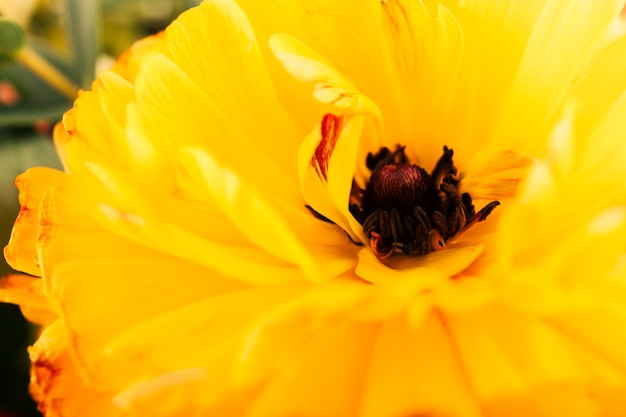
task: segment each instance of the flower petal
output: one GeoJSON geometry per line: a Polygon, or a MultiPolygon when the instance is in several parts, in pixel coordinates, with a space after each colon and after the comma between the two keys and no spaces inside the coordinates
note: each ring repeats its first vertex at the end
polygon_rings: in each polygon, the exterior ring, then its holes
{"type": "Polygon", "coordinates": [[[484,200],[491,201],[514,197],[517,191],[520,182],[526,175],[530,166],[533,164],[534,160],[530,157],[509,150],[509,151],[490,152],[484,151],[481,156],[477,156],[471,163],[466,170],[467,174],[463,179],[461,184],[463,192],[469,192],[473,200],[484,200]]]}
{"type": "Polygon", "coordinates": [[[426,321],[425,325],[417,332],[410,329],[402,319],[393,320],[382,325],[377,343],[374,349],[363,395],[363,417],[389,417],[403,415],[452,415],[462,417],[477,417],[483,415],[476,401],[452,342],[445,330],[445,324],[433,313],[426,321]]]}
{"type": "Polygon", "coordinates": [[[610,25],[624,6],[624,0],[613,0],[592,4],[585,0],[566,1],[560,0],[548,0],[539,16],[530,37],[509,97],[504,107],[499,129],[499,136],[516,138],[530,149],[537,145],[533,143],[533,139],[540,138],[536,131],[546,131],[549,118],[553,116],[573,78],[588,64],[589,57],[605,40],[610,25]]]}
{"type": "Polygon", "coordinates": [[[99,365],[99,376],[105,376],[109,383],[119,388],[129,383],[151,378],[163,373],[181,369],[200,367],[212,369],[210,376],[210,390],[205,392],[206,396],[219,395],[231,387],[230,374],[235,358],[234,342],[239,339],[251,321],[275,305],[285,303],[291,298],[300,294],[305,287],[301,284],[284,286],[251,288],[206,298],[139,322],[111,340],[105,350],[106,356],[99,365]],[[181,340],[190,348],[185,355],[171,355],[180,348],[181,340]],[[224,308],[237,306],[237,313],[224,314],[224,308]]]}
{"type": "Polygon", "coordinates": [[[49,187],[66,181],[67,176],[61,172],[48,168],[34,168],[17,177],[16,184],[20,191],[19,198],[21,209],[12,231],[10,240],[4,251],[4,255],[9,265],[16,270],[25,272],[35,276],[41,276],[40,266],[37,261],[36,244],[37,230],[39,223],[39,207],[45,190],[49,187]]]}
{"type": "Polygon", "coordinates": [[[354,241],[365,241],[361,225],[357,222],[349,211],[349,203],[357,162],[357,157],[363,123],[363,116],[341,116],[325,115],[325,122],[315,128],[302,145],[298,157],[298,162],[303,198],[315,211],[334,222],[349,234],[354,241]],[[331,144],[333,148],[320,154],[317,150],[320,145],[331,144]],[[324,128],[325,124],[332,123],[334,128],[324,128]]]}
{"type": "Polygon", "coordinates": [[[623,75],[626,70],[626,62],[620,58],[626,55],[626,36],[618,39],[602,50],[591,62],[586,71],[586,76],[580,78],[569,95],[576,104],[575,130],[579,138],[587,138],[589,133],[597,126],[610,110],[619,100],[626,86],[623,75]],[[600,78],[603,82],[597,83],[600,78]]]}
{"type": "MultiPolygon", "coordinates": [[[[182,139],[199,140],[220,160],[240,158],[240,165],[231,164],[240,167],[242,172],[246,172],[246,167],[265,166],[271,170],[273,165],[279,165],[287,173],[289,178],[293,178],[294,168],[290,162],[305,131],[298,128],[289,115],[282,107],[276,95],[252,27],[236,2],[231,0],[209,0],[183,14],[168,29],[159,50],[175,64],[188,78],[193,86],[193,92],[179,91],[175,88],[168,88],[169,94],[177,98],[169,104],[170,116],[188,111],[195,121],[191,126],[197,128],[193,136],[186,136],[182,139]],[[229,151],[218,156],[212,145],[229,151]],[[193,100],[182,110],[179,105],[186,98],[193,100]],[[200,98],[203,102],[199,108],[192,102],[200,98]],[[266,158],[272,159],[273,164],[261,164],[266,158]],[[276,138],[280,138],[281,146],[276,146],[276,138]],[[225,135],[229,131],[236,134],[225,135]]],[[[147,72],[153,80],[162,82],[152,86],[151,95],[158,95],[152,104],[157,104],[159,98],[171,101],[172,97],[164,97],[163,81],[167,83],[167,77],[181,78],[168,68],[167,76],[158,77],[159,63],[147,72]]]]}
{"type": "Polygon", "coordinates": [[[272,376],[293,359],[297,361],[301,349],[309,349],[309,344],[327,325],[340,320],[352,311],[359,308],[368,288],[360,283],[340,282],[321,287],[315,287],[263,314],[254,319],[238,344],[232,378],[235,385],[242,387],[250,386],[272,376]]]}
{"type": "MultiPolygon", "coordinates": [[[[168,159],[162,162],[171,170],[181,163],[175,157],[179,149],[186,147],[199,147],[205,149],[219,162],[236,170],[249,181],[290,202],[299,197],[297,185],[294,181],[295,169],[289,162],[296,154],[296,148],[301,139],[301,134],[290,129],[288,117],[280,114],[268,114],[273,108],[259,99],[256,103],[258,109],[252,112],[254,119],[235,103],[228,104],[215,98],[221,95],[208,95],[200,84],[189,78],[180,67],[164,55],[154,54],[144,65],[142,72],[138,75],[136,89],[137,100],[135,105],[131,105],[129,116],[129,126],[138,151],[144,149],[142,142],[148,139],[152,144],[149,148],[155,150],[141,159],[146,159],[156,153],[161,159],[168,155],[168,159]],[[275,146],[275,140],[282,137],[292,139],[292,145],[275,146]],[[227,105],[239,110],[225,113],[227,105]]],[[[222,88],[230,84],[240,84],[239,80],[231,76],[213,81],[222,88]]],[[[172,174],[167,178],[162,174],[164,184],[171,184],[176,177],[172,174]]],[[[230,93],[223,92],[223,96],[236,100],[230,93]]]]}
{"type": "Polygon", "coordinates": [[[508,95],[531,32],[546,0],[529,0],[522,2],[501,2],[489,0],[472,0],[466,1],[444,0],[440,1],[450,10],[462,29],[463,53],[454,89],[450,108],[442,124],[443,130],[439,139],[439,150],[444,143],[455,149],[455,160],[464,166],[465,158],[480,150],[484,146],[492,142],[501,146],[500,150],[512,148],[510,141],[517,137],[515,132],[506,132],[510,135],[496,135],[496,127],[502,111],[502,106],[508,95]]]}
{"type": "Polygon", "coordinates": [[[534,415],[549,416],[557,410],[575,408],[570,404],[581,404],[585,406],[576,415],[591,416],[592,406],[585,391],[596,384],[605,388],[612,381],[596,377],[588,382],[587,366],[576,347],[540,319],[494,307],[471,314],[446,316],[446,322],[455,346],[464,365],[468,379],[479,401],[498,414],[512,406],[521,407],[519,415],[530,412],[534,415]]]}
{"type": "Polygon", "coordinates": [[[52,312],[48,301],[43,291],[42,280],[25,275],[12,274],[0,278],[0,301],[6,303],[18,304],[24,316],[30,321],[45,326],[56,320],[57,315],[52,312]]]}
{"type": "Polygon", "coordinates": [[[184,149],[182,163],[192,172],[191,176],[200,179],[199,191],[206,190],[207,194],[212,194],[218,206],[224,213],[254,244],[280,259],[289,263],[300,267],[306,276],[315,281],[319,281],[322,277],[316,261],[288,225],[281,220],[281,215],[252,185],[243,183],[234,173],[220,167],[210,155],[200,149],[184,149]]]}
{"type": "Polygon", "coordinates": [[[357,324],[340,320],[327,323],[313,335],[291,361],[287,362],[263,388],[252,404],[248,417],[271,417],[279,415],[304,415],[334,417],[359,415],[361,408],[361,399],[363,383],[366,374],[372,343],[377,333],[377,326],[370,324],[357,324]],[[333,389],[329,387],[328,381],[333,381],[333,389]],[[301,381],[308,381],[305,385],[301,381]]]}
{"type": "Polygon", "coordinates": [[[39,339],[29,352],[32,363],[30,391],[33,397],[38,403],[39,410],[47,416],[53,417],[75,415],[87,415],[97,417],[111,417],[124,415],[121,410],[112,407],[112,394],[98,390],[86,384],[82,377],[80,369],[76,367],[72,357],[70,337],[65,330],[63,320],[57,320],[43,331],[39,339]]]}
{"type": "Polygon", "coordinates": [[[314,96],[321,102],[331,104],[344,111],[369,113],[380,119],[380,112],[375,104],[370,99],[363,95],[343,76],[303,43],[288,35],[278,34],[270,37],[270,46],[276,56],[287,70],[301,82],[310,82],[314,84],[314,96]]]}
{"type": "MultiPolygon", "coordinates": [[[[408,126],[385,126],[389,131],[388,145],[394,146],[398,143],[407,144],[407,151],[415,155],[415,161],[423,166],[434,166],[436,162],[435,157],[445,144],[458,148],[453,136],[446,133],[452,118],[456,121],[459,115],[450,113],[459,74],[460,65],[464,56],[464,42],[462,30],[455,16],[443,4],[397,0],[381,1],[384,28],[399,72],[398,76],[404,86],[407,103],[398,103],[400,119],[408,126]]],[[[389,118],[394,124],[397,116],[384,113],[385,121],[389,118]]]]}
{"type": "MultiPolygon", "coordinates": [[[[260,39],[269,40],[275,33],[285,33],[304,43],[332,67],[336,69],[375,102],[386,116],[394,137],[407,137],[408,122],[411,109],[408,102],[407,91],[401,80],[395,58],[395,51],[386,30],[383,7],[378,1],[362,0],[346,3],[329,0],[287,2],[276,0],[262,3],[252,0],[244,0],[239,2],[250,18],[260,39]],[[266,13],[270,8],[273,13],[266,13]]],[[[302,97],[301,89],[282,79],[282,71],[275,69],[273,73],[279,90],[291,109],[308,109],[310,106],[300,104],[306,99],[302,97]]],[[[299,117],[309,121],[307,128],[320,117],[315,119],[299,117]]]]}
{"type": "Polygon", "coordinates": [[[133,84],[136,76],[140,70],[143,62],[147,56],[155,51],[155,46],[163,36],[163,32],[146,37],[135,42],[128,50],[118,57],[111,70],[124,78],[133,84]]]}
{"type": "Polygon", "coordinates": [[[620,346],[623,346],[625,335],[618,332],[610,331],[609,329],[621,329],[626,319],[626,310],[621,303],[605,301],[603,305],[598,305],[596,309],[548,317],[548,323],[558,331],[584,349],[597,356],[613,367],[621,371],[623,380],[623,374],[626,369],[626,356],[620,346]]]}
{"type": "Polygon", "coordinates": [[[67,192],[72,204],[81,208],[81,212],[88,214],[103,228],[156,251],[182,258],[244,280],[251,280],[258,283],[287,282],[302,278],[297,269],[277,259],[269,257],[263,250],[238,240],[236,231],[228,221],[218,225],[206,224],[206,234],[200,233],[194,225],[203,224],[201,211],[190,210],[184,203],[171,198],[167,199],[166,208],[159,196],[144,192],[142,185],[128,180],[124,175],[111,169],[107,170],[95,164],[89,164],[91,171],[99,177],[99,181],[89,178],[74,178],[67,192]],[[193,221],[192,214],[199,216],[193,221]],[[234,241],[228,234],[234,234],[234,241]],[[256,270],[256,274],[249,273],[256,270]]]}

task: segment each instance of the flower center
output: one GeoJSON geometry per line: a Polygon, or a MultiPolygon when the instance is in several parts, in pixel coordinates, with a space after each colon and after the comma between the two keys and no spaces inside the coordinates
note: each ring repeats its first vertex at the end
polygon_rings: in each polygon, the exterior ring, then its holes
{"type": "Polygon", "coordinates": [[[372,173],[364,193],[362,204],[364,216],[368,216],[378,209],[390,211],[395,209],[402,215],[410,213],[415,206],[426,207],[431,206],[437,195],[437,191],[434,187],[427,172],[417,165],[405,163],[394,163],[383,166],[372,173]]]}
{"type": "Polygon", "coordinates": [[[466,193],[461,194],[458,188],[460,181],[456,176],[457,172],[452,160],[453,150],[444,146],[443,153],[430,175],[423,168],[409,162],[402,147],[398,146],[394,153],[385,147],[375,154],[369,154],[366,163],[372,173],[364,191],[356,187],[356,199],[360,204],[351,204],[350,211],[362,226],[374,252],[380,258],[386,258],[392,254],[423,255],[435,250],[443,250],[449,241],[476,223],[485,219],[500,203],[494,200],[476,214],[470,194],[466,193]]]}

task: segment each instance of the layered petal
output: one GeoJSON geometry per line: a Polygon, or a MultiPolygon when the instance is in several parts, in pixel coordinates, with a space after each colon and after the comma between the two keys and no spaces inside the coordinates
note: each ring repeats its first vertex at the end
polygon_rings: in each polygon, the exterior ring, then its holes
{"type": "Polygon", "coordinates": [[[112,394],[95,389],[86,383],[72,358],[70,336],[65,329],[63,321],[59,320],[46,328],[35,345],[28,350],[33,364],[31,372],[31,384],[30,388],[33,398],[38,402],[39,410],[47,416],[58,417],[86,413],[91,416],[120,416],[125,415],[122,411],[112,406],[112,394]]]}
{"type": "MultiPolygon", "coordinates": [[[[392,417],[403,416],[619,416],[626,385],[626,356],[622,353],[625,309],[626,200],[623,129],[626,101],[621,73],[625,40],[606,35],[624,1],[533,0],[529,2],[361,0],[355,2],[207,0],[182,16],[164,32],[138,43],[79,97],[54,134],[66,172],[35,168],[18,179],[22,209],[5,255],[14,267],[42,278],[10,277],[1,281],[0,298],[17,304],[49,325],[33,348],[33,393],[46,415],[92,415],[339,416],[392,417]],[[396,251],[381,257],[366,221],[356,215],[380,165],[417,164],[427,172],[427,203],[394,209],[408,217],[387,223],[396,251]],[[418,256],[394,240],[405,228],[420,238],[462,224],[438,251],[418,256]],[[392,157],[376,156],[382,147],[399,150],[392,157]]],[[[406,196],[415,184],[399,179],[379,194],[390,201],[389,189],[406,196]]]]}

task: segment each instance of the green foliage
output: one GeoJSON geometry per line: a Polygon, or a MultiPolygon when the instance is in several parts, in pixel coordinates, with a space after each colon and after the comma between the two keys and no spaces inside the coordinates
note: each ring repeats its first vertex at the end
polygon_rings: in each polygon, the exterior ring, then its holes
{"type": "Polygon", "coordinates": [[[26,36],[24,30],[16,23],[0,16],[0,65],[6,64],[13,61],[20,50],[26,44],[26,36]]]}

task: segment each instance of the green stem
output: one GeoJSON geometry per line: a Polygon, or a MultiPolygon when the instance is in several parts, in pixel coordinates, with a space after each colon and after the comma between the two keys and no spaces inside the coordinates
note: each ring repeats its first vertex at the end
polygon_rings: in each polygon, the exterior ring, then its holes
{"type": "Polygon", "coordinates": [[[28,46],[24,46],[16,56],[17,61],[19,62],[35,74],[51,86],[71,100],[75,100],[77,93],[77,89],[74,83],[70,80],[54,66],[50,64],[47,60],[38,54],[35,50],[28,46]]]}

